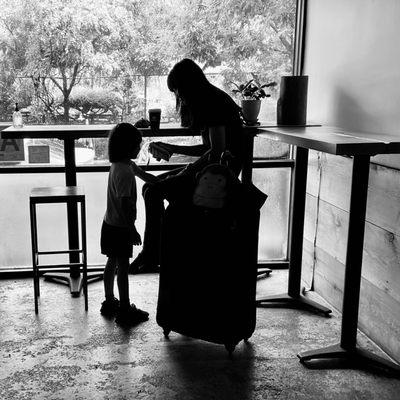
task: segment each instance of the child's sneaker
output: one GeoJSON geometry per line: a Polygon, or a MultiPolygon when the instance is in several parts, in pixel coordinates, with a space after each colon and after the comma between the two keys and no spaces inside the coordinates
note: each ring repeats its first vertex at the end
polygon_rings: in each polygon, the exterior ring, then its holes
{"type": "Polygon", "coordinates": [[[119,300],[114,297],[113,299],[107,299],[103,301],[101,306],[100,313],[104,316],[108,317],[112,317],[116,315],[118,311],[119,307],[119,300]]]}
{"type": "Polygon", "coordinates": [[[133,326],[145,321],[149,320],[149,313],[145,311],[139,309],[133,304],[128,307],[119,307],[116,317],[116,323],[123,325],[133,326]]]}

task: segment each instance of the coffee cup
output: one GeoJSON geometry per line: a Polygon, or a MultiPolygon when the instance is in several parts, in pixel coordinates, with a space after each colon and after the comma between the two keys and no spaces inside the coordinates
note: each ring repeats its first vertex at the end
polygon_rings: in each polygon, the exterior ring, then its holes
{"type": "Polygon", "coordinates": [[[161,111],[161,109],[157,108],[153,108],[148,110],[149,116],[150,125],[152,130],[154,131],[158,131],[160,127],[161,111]]]}

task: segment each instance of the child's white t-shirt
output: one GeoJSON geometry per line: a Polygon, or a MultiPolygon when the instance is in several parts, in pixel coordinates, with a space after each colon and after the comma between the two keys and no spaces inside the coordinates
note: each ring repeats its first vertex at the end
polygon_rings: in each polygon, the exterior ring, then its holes
{"type": "Polygon", "coordinates": [[[135,175],[131,166],[132,161],[128,163],[124,162],[116,162],[111,164],[108,180],[107,197],[107,206],[104,221],[109,225],[121,227],[128,227],[127,222],[122,210],[122,198],[127,197],[131,198],[133,211],[134,219],[131,223],[135,222],[137,213],[136,206],[137,197],[136,180],[135,175]]]}

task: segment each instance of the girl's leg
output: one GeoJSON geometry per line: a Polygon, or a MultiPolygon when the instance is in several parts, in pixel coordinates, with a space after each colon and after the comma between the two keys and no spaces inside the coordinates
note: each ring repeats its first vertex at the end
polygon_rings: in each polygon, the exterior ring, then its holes
{"type": "Polygon", "coordinates": [[[128,270],[129,266],[129,258],[125,257],[118,257],[117,260],[118,270],[117,277],[117,281],[120,299],[120,305],[119,310],[116,316],[116,321],[118,324],[135,325],[141,322],[148,321],[149,313],[139,309],[134,305],[130,305],[129,292],[128,270]]]}
{"type": "Polygon", "coordinates": [[[103,276],[104,286],[105,295],[106,299],[114,299],[114,284],[115,272],[117,261],[118,260],[114,257],[108,257],[107,263],[106,263],[103,276]]]}
{"type": "Polygon", "coordinates": [[[117,260],[118,269],[117,276],[117,282],[121,307],[130,307],[129,290],[128,272],[129,264],[129,257],[118,257],[117,260]]]}
{"type": "Polygon", "coordinates": [[[159,190],[158,185],[146,184],[143,188],[143,196],[144,200],[146,217],[142,251],[145,256],[145,259],[148,264],[153,264],[157,265],[159,260],[159,248],[161,224],[164,211],[163,199],[159,190]]]}
{"type": "Polygon", "coordinates": [[[154,184],[147,183],[143,186],[142,193],[144,200],[146,217],[142,251],[131,264],[132,272],[137,272],[140,270],[144,272],[147,270],[152,271],[159,264],[160,242],[161,228],[164,212],[164,186],[169,187],[171,177],[178,174],[183,168],[178,168],[180,169],[173,170],[159,176],[162,180],[154,184]]]}

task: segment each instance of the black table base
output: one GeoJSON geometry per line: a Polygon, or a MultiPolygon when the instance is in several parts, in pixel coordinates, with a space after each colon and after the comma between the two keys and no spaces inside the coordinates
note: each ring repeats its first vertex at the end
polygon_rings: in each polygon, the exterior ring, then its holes
{"type": "Polygon", "coordinates": [[[256,306],[266,308],[276,308],[280,307],[298,309],[305,310],[319,314],[322,314],[327,317],[330,317],[330,313],[333,311],[328,308],[323,306],[316,302],[311,300],[306,297],[301,295],[294,297],[287,294],[281,294],[277,295],[274,295],[262,297],[256,299],[256,306]]]}
{"type": "Polygon", "coordinates": [[[351,367],[359,367],[367,369],[382,370],[391,373],[396,377],[400,377],[400,366],[392,362],[369,351],[356,347],[348,349],[343,348],[340,343],[323,348],[302,352],[297,355],[301,363],[310,366],[310,362],[313,360],[324,360],[327,368],[330,364],[337,363],[338,360],[342,360],[351,367]]]}
{"type": "Polygon", "coordinates": [[[357,347],[357,338],[359,303],[365,226],[369,173],[369,155],[356,155],[353,159],[348,232],[344,283],[342,315],[341,339],[339,344],[325,348],[303,352],[298,355],[300,361],[306,365],[307,361],[322,359],[334,360],[343,359],[358,367],[367,366],[396,373],[400,378],[400,366],[370,352],[357,347]]]}
{"type": "MultiPolygon", "coordinates": [[[[83,278],[80,274],[76,276],[72,275],[68,272],[69,273],[65,273],[59,272],[61,273],[45,273],[43,276],[46,281],[50,281],[52,282],[64,284],[70,286],[71,297],[79,297],[83,286],[83,278]]],[[[87,284],[98,281],[103,279],[103,273],[99,273],[92,272],[94,273],[88,273],[87,280],[87,284]]]]}
{"type": "Polygon", "coordinates": [[[291,210],[290,221],[289,244],[289,264],[288,293],[270,296],[261,297],[256,300],[257,307],[284,307],[305,310],[328,316],[332,311],[300,294],[301,280],[304,221],[305,213],[306,191],[308,160],[308,149],[300,147],[295,148],[295,165],[292,171],[291,184],[291,210]]]}

